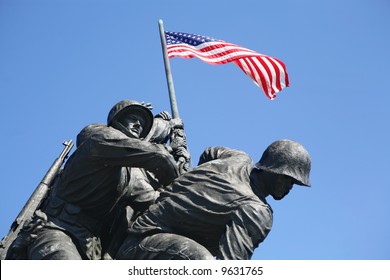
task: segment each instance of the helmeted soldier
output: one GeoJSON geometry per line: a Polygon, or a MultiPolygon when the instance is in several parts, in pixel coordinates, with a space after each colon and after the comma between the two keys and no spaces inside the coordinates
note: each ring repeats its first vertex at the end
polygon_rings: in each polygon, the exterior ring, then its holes
{"type": "Polygon", "coordinates": [[[164,145],[152,143],[143,140],[153,127],[153,116],[147,104],[131,100],[124,100],[113,106],[108,115],[107,125],[93,124],[86,127],[80,132],[77,138],[77,149],[68,160],[63,170],[55,181],[48,197],[41,209],[37,211],[31,222],[22,229],[20,235],[11,247],[10,254],[19,254],[22,258],[33,259],[100,259],[102,254],[102,229],[112,220],[119,203],[125,201],[136,211],[143,211],[153,202],[158,195],[155,190],[163,185],[167,185],[179,175],[177,164],[172,156],[164,145]]]}
{"type": "Polygon", "coordinates": [[[311,166],[311,159],[305,148],[297,142],[289,140],[280,140],[271,144],[264,152],[259,162],[255,165],[250,157],[245,152],[222,147],[213,147],[206,149],[200,158],[199,165],[173,181],[147,211],[136,219],[129,229],[129,235],[117,254],[117,259],[250,259],[256,247],[264,240],[271,229],[273,218],[272,209],[265,199],[270,194],[274,199],[279,200],[289,193],[294,184],[310,186],[309,177],[311,166]]]}
{"type": "Polygon", "coordinates": [[[311,160],[309,155],[305,148],[299,143],[289,140],[280,140],[273,143],[267,147],[258,163],[256,164],[256,168],[266,171],[281,175],[285,175],[293,178],[296,184],[304,186],[310,186],[309,176],[311,167],[311,160]]]}

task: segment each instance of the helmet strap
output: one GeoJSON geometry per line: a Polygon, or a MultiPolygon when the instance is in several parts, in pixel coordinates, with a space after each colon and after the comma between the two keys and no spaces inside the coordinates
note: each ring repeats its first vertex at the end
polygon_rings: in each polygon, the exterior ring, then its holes
{"type": "MultiPolygon", "coordinates": [[[[115,128],[123,133],[127,136],[131,138],[135,138],[125,126],[117,120],[113,120],[111,123],[111,126],[115,128]]],[[[136,139],[138,139],[137,137],[136,139]]]]}

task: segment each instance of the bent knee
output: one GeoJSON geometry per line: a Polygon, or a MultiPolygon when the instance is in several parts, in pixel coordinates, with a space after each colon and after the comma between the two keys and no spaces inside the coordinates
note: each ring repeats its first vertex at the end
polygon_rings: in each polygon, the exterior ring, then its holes
{"type": "Polygon", "coordinates": [[[139,246],[142,250],[146,250],[155,254],[156,254],[156,258],[160,258],[162,255],[164,259],[194,260],[209,260],[214,259],[213,255],[209,251],[209,250],[199,243],[189,238],[180,235],[167,233],[160,233],[144,238],[139,246]]]}

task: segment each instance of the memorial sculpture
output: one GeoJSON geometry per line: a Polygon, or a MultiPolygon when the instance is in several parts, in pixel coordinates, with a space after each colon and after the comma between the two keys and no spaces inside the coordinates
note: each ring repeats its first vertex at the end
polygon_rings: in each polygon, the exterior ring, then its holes
{"type": "Polygon", "coordinates": [[[185,137],[180,133],[181,140],[171,140],[175,143],[182,142],[183,146],[170,147],[166,144],[157,144],[149,141],[163,142],[170,133],[164,130],[183,129],[181,120],[170,120],[165,112],[156,117],[164,120],[156,121],[159,126],[154,128],[154,135],[148,135],[153,128],[154,118],[147,104],[131,100],[125,100],[116,104],[109,112],[107,125],[93,124],[84,128],[77,137],[77,148],[67,161],[63,169],[54,180],[48,197],[35,213],[30,221],[27,221],[18,236],[8,250],[7,259],[101,259],[105,251],[104,246],[110,247],[110,230],[118,212],[127,206],[131,207],[131,217],[143,211],[158,197],[158,189],[169,184],[173,179],[179,176],[182,169],[175,159],[184,159],[188,161],[190,157],[185,148],[185,137]]]}
{"type": "Polygon", "coordinates": [[[266,200],[267,195],[271,195],[274,199],[279,200],[286,196],[295,184],[306,186],[310,186],[309,177],[311,166],[311,159],[305,148],[299,143],[289,140],[280,140],[271,144],[264,152],[259,162],[254,165],[251,158],[244,152],[223,147],[211,147],[205,150],[201,156],[198,166],[177,178],[169,185],[164,190],[154,204],[130,225],[128,237],[119,250],[117,255],[117,259],[177,259],[181,260],[194,259],[250,259],[256,247],[264,240],[271,229],[272,223],[272,210],[266,200]]]}
{"type": "MultiPolygon", "coordinates": [[[[110,110],[106,124],[91,124],[82,129],[77,138],[77,148],[67,161],[64,167],[52,181],[48,196],[23,227],[7,251],[6,259],[70,259],[74,260],[91,259],[250,259],[256,247],[264,240],[271,229],[273,217],[272,210],[266,199],[269,194],[278,201],[289,193],[294,184],[310,186],[309,177],[311,166],[311,157],[302,145],[292,140],[278,140],[268,146],[261,158],[256,164],[245,152],[224,147],[209,147],[203,153],[196,168],[189,169],[190,156],[188,152],[182,120],[172,117],[165,111],[153,117],[150,104],[131,100],[125,100],[118,103],[110,110]]],[[[60,164],[65,158],[60,157],[60,164]]]]}
{"type": "Polygon", "coordinates": [[[269,195],[278,200],[288,194],[294,184],[310,186],[309,177],[311,162],[309,154],[301,144],[291,140],[279,140],[271,144],[264,152],[259,162],[254,165],[252,160],[245,152],[224,147],[208,147],[201,156],[198,165],[191,170],[183,124],[179,116],[169,59],[175,57],[188,58],[197,57],[205,62],[216,65],[234,62],[272,99],[276,97],[276,93],[290,85],[285,65],[279,60],[230,43],[204,36],[186,33],[164,31],[162,20],[158,21],[171,108],[172,117],[165,111],[153,117],[150,104],[131,100],[124,100],[118,103],[110,110],[106,124],[92,124],[87,126],[78,134],[75,152],[65,161],[73,146],[72,141],[64,142],[65,147],[14,222],[9,233],[0,244],[0,258],[5,259],[124,259],[250,259],[254,250],[266,237],[272,226],[272,210],[265,199],[269,195]],[[226,47],[231,51],[226,56],[226,47]],[[261,64],[262,68],[252,67],[261,64]]]}

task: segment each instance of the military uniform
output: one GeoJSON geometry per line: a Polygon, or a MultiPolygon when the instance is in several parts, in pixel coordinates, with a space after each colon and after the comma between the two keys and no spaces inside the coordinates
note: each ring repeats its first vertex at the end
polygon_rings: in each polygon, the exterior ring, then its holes
{"type": "Polygon", "coordinates": [[[104,224],[110,222],[119,203],[126,203],[136,210],[143,211],[158,195],[155,190],[162,185],[166,185],[179,175],[174,159],[163,146],[136,139],[130,138],[118,130],[104,125],[93,125],[85,128],[80,134],[83,139],[77,149],[68,160],[63,171],[56,180],[48,198],[41,210],[34,217],[32,222],[22,230],[24,234],[29,234],[29,246],[27,252],[27,259],[100,259],[102,251],[101,244],[101,231],[104,224]]]}
{"type": "Polygon", "coordinates": [[[254,167],[252,160],[247,154],[241,151],[220,147],[213,147],[205,150],[201,157],[197,167],[179,177],[161,193],[155,204],[151,205],[145,213],[136,219],[129,229],[129,234],[126,241],[119,251],[117,258],[122,259],[208,259],[213,256],[219,259],[250,259],[255,249],[266,237],[272,226],[272,210],[266,201],[250,182],[250,174],[254,167]],[[196,255],[197,249],[202,253],[196,255]]]}

